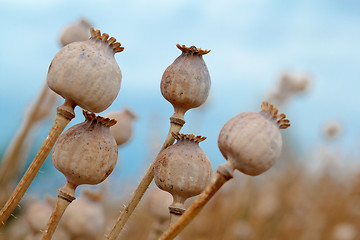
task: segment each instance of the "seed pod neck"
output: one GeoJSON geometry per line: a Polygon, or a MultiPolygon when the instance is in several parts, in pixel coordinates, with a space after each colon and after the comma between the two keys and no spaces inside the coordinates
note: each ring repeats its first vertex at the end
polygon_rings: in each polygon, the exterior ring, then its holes
{"type": "Polygon", "coordinates": [[[278,114],[278,109],[273,106],[274,105],[267,103],[269,102],[264,101],[261,106],[261,111],[260,113],[265,117],[271,120],[273,120],[280,129],[285,129],[289,127],[290,126],[290,122],[287,118],[286,120],[286,115],[282,113],[283,114],[278,114]]]}
{"type": "Polygon", "coordinates": [[[169,211],[174,214],[181,215],[185,210],[186,209],[184,204],[187,198],[185,198],[175,193],[171,195],[173,195],[173,202],[169,207],[169,211]]]}
{"type": "Polygon", "coordinates": [[[206,139],[206,137],[196,136],[192,134],[183,134],[178,132],[174,133],[174,131],[172,134],[175,139],[179,142],[181,141],[186,142],[192,142],[198,145],[198,144],[206,139]]]}
{"type": "Polygon", "coordinates": [[[118,52],[122,52],[124,49],[119,42],[116,42],[116,40],[114,37],[110,37],[109,39],[109,34],[105,33],[101,34],[101,31],[97,29],[96,31],[92,26],[90,29],[90,33],[91,35],[90,40],[95,40],[93,41],[98,42],[103,44],[113,51],[114,54],[118,52]]]}
{"type": "Polygon", "coordinates": [[[99,116],[98,116],[93,113],[83,110],[83,114],[85,117],[85,123],[92,127],[94,127],[98,125],[103,126],[107,128],[109,128],[115,124],[116,124],[117,121],[114,119],[106,118],[99,116]]]}
{"type": "Polygon", "coordinates": [[[218,166],[217,172],[224,176],[226,180],[231,180],[229,179],[233,178],[233,173],[235,169],[233,162],[234,160],[230,157],[226,159],[227,161],[223,164],[218,166]]]}

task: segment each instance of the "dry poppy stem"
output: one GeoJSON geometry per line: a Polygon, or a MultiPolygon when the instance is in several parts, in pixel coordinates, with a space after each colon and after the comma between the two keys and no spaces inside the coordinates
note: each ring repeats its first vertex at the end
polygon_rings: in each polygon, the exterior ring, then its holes
{"type": "Polygon", "coordinates": [[[59,192],[57,202],[45,230],[42,235],[41,240],[51,240],[52,237],[57,227],[60,220],[69,204],[74,200],[75,200],[75,190],[77,186],[67,182],[65,186],[62,188],[60,188],[58,192],[59,192]]]}
{"type": "Polygon", "coordinates": [[[25,139],[33,125],[36,121],[36,115],[40,108],[42,102],[43,102],[47,95],[48,88],[46,83],[45,83],[41,92],[34,104],[31,108],[29,112],[17,133],[9,146],[6,151],[2,159],[0,169],[0,186],[5,186],[9,182],[10,178],[14,178],[14,171],[18,171],[19,162],[21,158],[18,157],[18,153],[23,145],[25,139]]]}
{"type": "Polygon", "coordinates": [[[19,203],[21,199],[25,193],[50,152],[56,141],[61,133],[67,125],[75,116],[74,109],[76,104],[70,100],[65,100],[65,103],[57,108],[57,113],[55,121],[47,137],[43,143],[37,154],[17,186],[3,208],[1,209],[0,216],[0,227],[5,223],[19,203]]]}
{"type": "Polygon", "coordinates": [[[158,240],[170,240],[175,238],[190,222],[200,211],[204,206],[221,187],[225,183],[232,178],[232,173],[226,169],[221,167],[221,165],[212,179],[210,183],[206,188],[200,195],[190,206],[176,222],[171,225],[168,229],[158,240]]]}
{"type": "Polygon", "coordinates": [[[184,213],[178,213],[170,212],[170,226],[174,224],[182,215],[184,213]]]}
{"type": "MultiPolygon", "coordinates": [[[[108,235],[106,239],[111,240],[115,240],[118,236],[125,225],[127,221],[138,204],[154,177],[154,170],[155,160],[151,165],[143,178],[135,191],[130,201],[120,215],[115,224],[109,235],[108,235]]],[[[160,152],[173,144],[175,140],[171,133],[175,132],[179,132],[184,124],[185,122],[184,120],[172,117],[170,120],[171,122],[169,131],[166,139],[160,151],[160,152]]]]}

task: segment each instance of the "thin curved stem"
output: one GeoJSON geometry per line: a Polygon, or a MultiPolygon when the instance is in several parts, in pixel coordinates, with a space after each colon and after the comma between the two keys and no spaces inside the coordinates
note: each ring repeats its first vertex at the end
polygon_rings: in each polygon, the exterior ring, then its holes
{"type": "MultiPolygon", "coordinates": [[[[135,192],[130,201],[120,215],[115,224],[109,235],[108,235],[106,239],[111,240],[115,240],[120,233],[129,218],[138,204],[154,177],[154,170],[155,160],[151,165],[143,178],[135,191],[135,192]]],[[[171,133],[175,132],[179,132],[184,124],[179,124],[172,121],[171,122],[170,128],[166,139],[160,151],[160,152],[169,146],[173,144],[175,140],[171,133]]]]}
{"type": "Polygon", "coordinates": [[[75,117],[74,109],[76,104],[69,100],[65,100],[65,103],[57,108],[57,113],[55,121],[47,137],[43,143],[40,149],[17,186],[3,208],[1,209],[0,216],[0,227],[5,223],[16,207],[27,190],[33,180],[40,169],[55,143],[58,138],[71,119],[75,117]]]}
{"type": "Polygon", "coordinates": [[[68,183],[66,183],[66,184],[63,188],[59,189],[59,193],[56,205],[53,211],[45,230],[42,235],[41,240],[51,240],[54,233],[66,209],[70,203],[74,200],[75,200],[75,192],[76,186],[72,184],[68,183]]]}
{"type": "Polygon", "coordinates": [[[0,186],[5,186],[8,182],[10,178],[14,178],[14,171],[18,171],[18,167],[20,159],[18,155],[23,145],[24,141],[30,130],[36,121],[36,115],[39,110],[42,103],[47,95],[48,88],[47,84],[45,84],[38,97],[35,101],[33,106],[30,109],[22,124],[6,151],[2,159],[0,169],[0,186]]]}
{"type": "Polygon", "coordinates": [[[190,206],[176,222],[172,224],[168,229],[158,240],[170,240],[175,238],[189,223],[200,211],[204,206],[211,198],[221,187],[228,179],[222,174],[217,171],[211,182],[201,194],[190,206]]]}

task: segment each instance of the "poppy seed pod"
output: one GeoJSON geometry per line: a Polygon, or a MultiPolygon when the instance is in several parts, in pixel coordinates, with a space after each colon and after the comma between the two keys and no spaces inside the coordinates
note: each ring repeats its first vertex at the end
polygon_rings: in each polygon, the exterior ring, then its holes
{"type": "Polygon", "coordinates": [[[197,136],[190,134],[185,134],[173,133],[174,138],[178,141],[173,145],[160,152],[156,160],[154,170],[154,176],[155,182],[159,188],[172,194],[173,198],[173,203],[169,208],[171,213],[174,212],[181,215],[184,210],[184,203],[187,198],[195,196],[202,192],[209,182],[211,176],[212,170],[210,161],[204,151],[199,147],[199,143],[206,139],[205,137],[197,136]]]}
{"type": "Polygon", "coordinates": [[[241,113],[226,122],[220,132],[218,139],[218,145],[221,152],[227,161],[227,163],[231,168],[236,169],[246,174],[254,176],[261,174],[270,168],[276,161],[280,154],[282,146],[282,138],[279,129],[284,129],[290,126],[289,122],[284,114],[278,115],[278,110],[266,102],[263,102],[261,108],[261,112],[247,112],[241,113]]]}
{"type": "Polygon", "coordinates": [[[89,112],[83,111],[83,113],[86,119],[83,123],[78,124],[70,128],[61,135],[55,145],[52,155],[53,164],[58,170],[64,174],[68,182],[76,186],[83,184],[97,184],[103,181],[113,170],[117,161],[118,150],[115,140],[111,134],[109,128],[116,123],[116,120],[101,117],[89,112]]]}
{"type": "Polygon", "coordinates": [[[60,35],[60,42],[62,46],[64,46],[73,42],[82,41],[86,41],[89,37],[89,32],[90,24],[84,19],[80,19],[79,21],[73,24],[71,24],[65,27],[62,31],[60,35]]]}
{"type": "Polygon", "coordinates": [[[179,44],[175,45],[183,52],[165,71],[161,80],[161,92],[164,98],[172,104],[174,108],[176,117],[184,120],[184,115],[187,110],[198,107],[205,102],[209,94],[211,82],[209,73],[206,65],[202,57],[204,55],[210,52],[210,50],[203,50],[194,46],[188,47],[184,45],[180,46],[179,44]]]}
{"type": "Polygon", "coordinates": [[[108,108],[116,98],[120,89],[122,76],[121,70],[116,61],[114,55],[115,53],[123,51],[123,47],[113,37],[109,38],[109,35],[105,33],[101,34],[100,30],[95,30],[91,27],[90,31],[91,35],[90,39],[84,41],[71,43],[62,48],[56,55],[50,64],[47,76],[47,82],[50,88],[64,98],[70,100],[82,108],[92,112],[98,113],[108,108]]]}
{"type": "Polygon", "coordinates": [[[126,108],[122,111],[110,112],[105,115],[107,117],[112,119],[116,119],[117,123],[109,129],[111,133],[115,139],[118,146],[122,145],[129,141],[131,139],[133,132],[133,122],[135,118],[136,120],[136,116],[133,112],[126,108]]]}

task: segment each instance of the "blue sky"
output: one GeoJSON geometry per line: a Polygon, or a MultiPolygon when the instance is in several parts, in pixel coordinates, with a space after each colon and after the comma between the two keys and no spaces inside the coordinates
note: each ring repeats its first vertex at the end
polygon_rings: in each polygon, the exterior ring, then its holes
{"type": "MultiPolygon", "coordinates": [[[[181,52],[174,46],[178,43],[213,50],[204,57],[212,79],[211,97],[208,105],[203,109],[190,111],[185,117],[187,123],[183,132],[207,136],[207,140],[200,144],[207,153],[215,168],[224,161],[217,149],[217,136],[223,124],[231,117],[243,111],[258,111],[261,102],[282,71],[287,70],[297,73],[306,73],[314,77],[309,93],[295,99],[284,111],[293,124],[287,133],[296,141],[298,151],[305,154],[321,143],[321,128],[328,119],[338,119],[343,125],[342,145],[349,153],[357,150],[360,138],[360,116],[357,111],[360,107],[359,81],[360,73],[360,3],[356,1],[249,1],[214,1],[167,1],[163,0],[149,1],[47,1],[43,0],[27,1],[0,0],[0,27],[1,31],[0,48],[0,108],[2,112],[0,150],[4,149],[20,123],[26,106],[36,95],[45,78],[49,63],[59,49],[58,36],[64,26],[82,17],[86,18],[97,28],[117,38],[125,48],[124,52],[117,54],[116,58],[123,73],[122,86],[118,97],[108,111],[130,106],[139,117],[135,125],[135,133],[133,141],[119,150],[121,160],[115,175],[121,177],[131,174],[136,179],[142,174],[151,156],[150,145],[156,137],[161,142],[168,130],[168,119],[172,113],[172,106],[162,98],[159,87],[163,72],[181,52]]],[[[35,135],[35,144],[40,144],[51,124],[41,126],[42,132],[35,135]]],[[[77,116],[71,125],[84,120],[77,108],[77,116]]]]}

